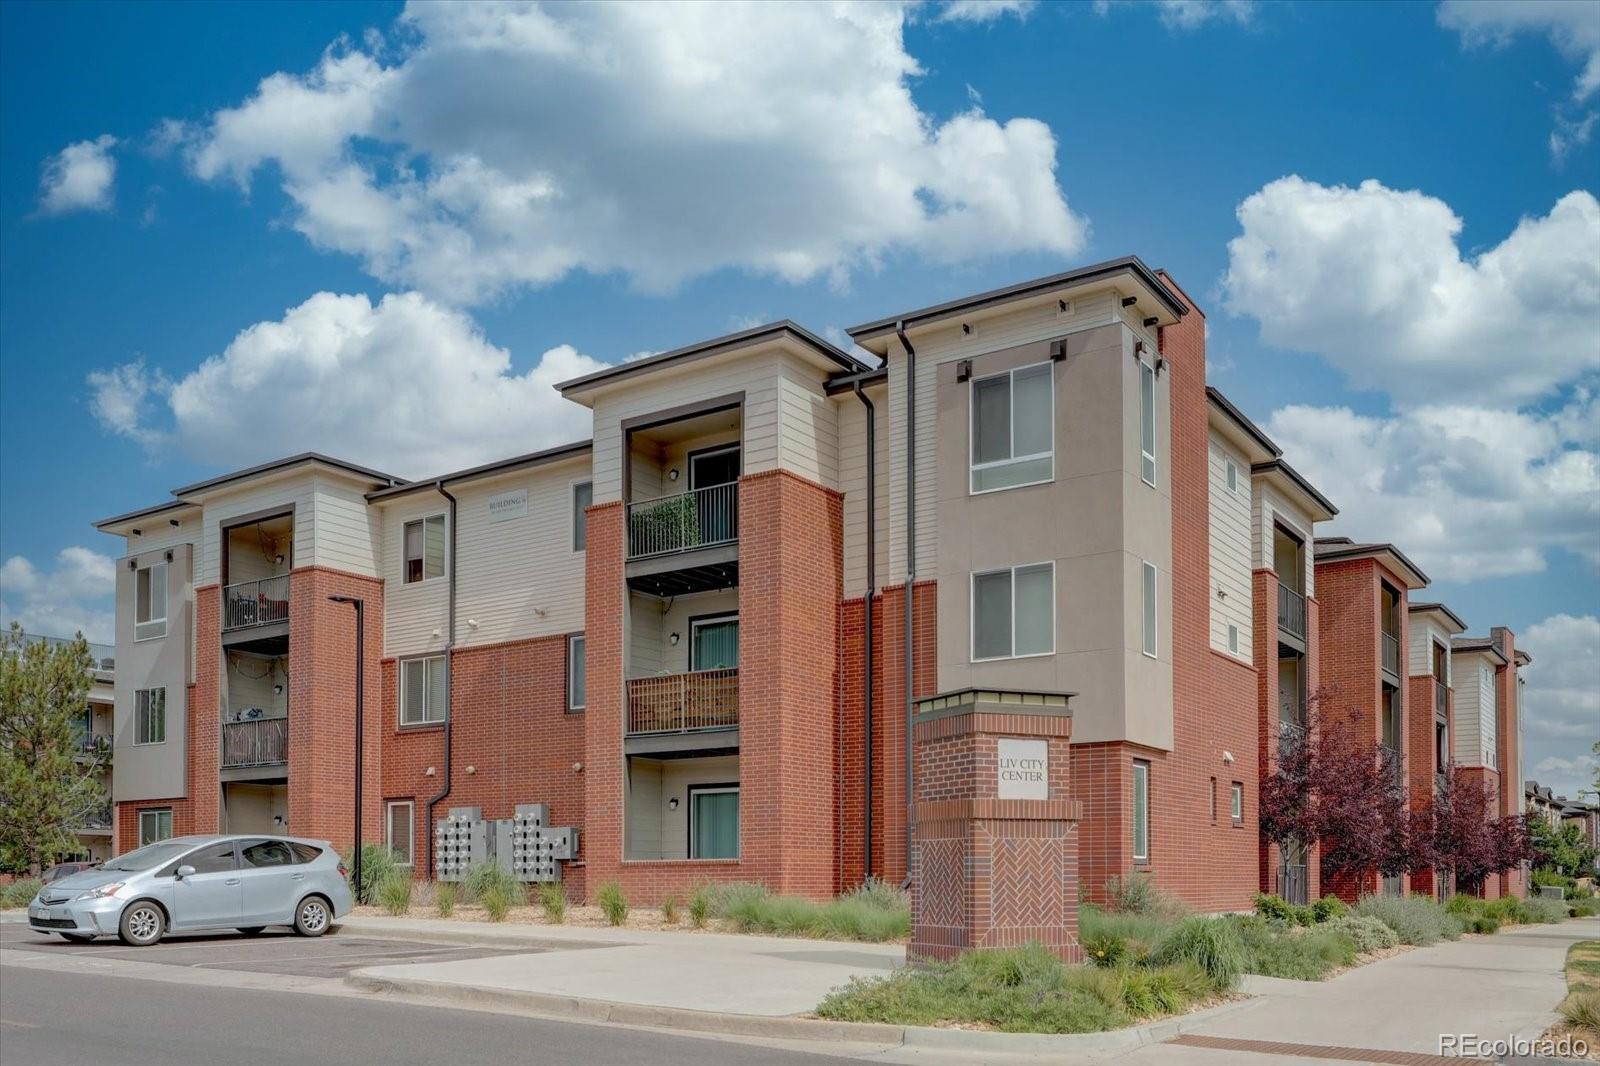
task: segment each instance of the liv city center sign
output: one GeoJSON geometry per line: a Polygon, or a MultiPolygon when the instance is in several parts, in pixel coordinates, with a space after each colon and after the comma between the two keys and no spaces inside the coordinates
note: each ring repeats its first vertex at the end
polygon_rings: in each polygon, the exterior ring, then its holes
{"type": "Polygon", "coordinates": [[[997,742],[997,794],[999,799],[1045,800],[1049,798],[1048,785],[1048,744],[1046,740],[999,738],[997,742]]]}

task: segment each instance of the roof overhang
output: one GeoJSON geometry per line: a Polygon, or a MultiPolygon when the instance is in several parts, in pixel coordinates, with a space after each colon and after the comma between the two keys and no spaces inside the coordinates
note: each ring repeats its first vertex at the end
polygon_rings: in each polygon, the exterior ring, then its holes
{"type": "Polygon", "coordinates": [[[900,328],[908,334],[942,325],[958,318],[973,320],[1015,309],[1015,305],[1090,295],[1102,291],[1115,291],[1132,300],[1141,318],[1154,318],[1157,326],[1173,325],[1187,310],[1180,297],[1136,256],[1128,256],[964,297],[858,325],[846,331],[859,346],[883,356],[900,328]]]}
{"type": "Polygon", "coordinates": [[[1209,426],[1245,453],[1248,462],[1253,465],[1270,461],[1281,456],[1281,450],[1272,439],[1244,414],[1216,388],[1207,386],[1209,426]]]}
{"type": "Polygon", "coordinates": [[[1468,627],[1460,617],[1442,603],[1414,602],[1408,604],[1408,614],[1429,618],[1452,637],[1464,633],[1468,627]]]}
{"type": "Polygon", "coordinates": [[[124,536],[141,531],[146,527],[167,523],[175,524],[187,518],[196,516],[201,512],[198,505],[180,500],[175,500],[100,520],[94,523],[94,528],[105,533],[124,536]]]}
{"type": "Polygon", "coordinates": [[[173,490],[173,495],[185,501],[198,502],[222,492],[235,490],[243,482],[276,479],[308,469],[332,474],[350,480],[371,485],[392,485],[405,483],[404,479],[316,452],[305,452],[223,475],[173,490]]]}
{"type": "Polygon", "coordinates": [[[1509,660],[1490,638],[1454,637],[1452,641],[1452,655],[1469,655],[1482,654],[1501,666],[1509,665],[1509,660]]]}
{"type": "Polygon", "coordinates": [[[1271,485],[1307,514],[1313,522],[1329,521],[1339,513],[1337,507],[1294,468],[1280,457],[1252,465],[1252,477],[1271,485]]]}
{"type": "Polygon", "coordinates": [[[1410,589],[1420,589],[1430,584],[1430,580],[1425,573],[1392,544],[1358,544],[1327,546],[1318,542],[1315,551],[1315,560],[1317,564],[1363,559],[1370,559],[1392,572],[1410,589]]]}
{"type": "Polygon", "coordinates": [[[1518,666],[1525,666],[1531,664],[1533,658],[1531,654],[1521,649],[1517,649],[1514,654],[1515,661],[1518,666]]]}
{"type": "Polygon", "coordinates": [[[825,383],[825,393],[833,398],[853,391],[858,383],[864,389],[882,387],[887,385],[889,375],[887,366],[885,365],[853,373],[844,373],[833,376],[825,383]]]}
{"type": "Polygon", "coordinates": [[[859,372],[868,368],[857,359],[792,321],[784,320],[613,366],[560,383],[556,387],[565,398],[590,407],[599,391],[648,375],[700,361],[736,358],[757,349],[775,345],[801,356],[827,374],[859,372]]]}
{"type": "Polygon", "coordinates": [[[592,453],[592,441],[585,440],[486,464],[439,476],[377,490],[366,494],[368,502],[382,505],[415,493],[437,490],[444,486],[497,477],[584,457],[592,453]]]}

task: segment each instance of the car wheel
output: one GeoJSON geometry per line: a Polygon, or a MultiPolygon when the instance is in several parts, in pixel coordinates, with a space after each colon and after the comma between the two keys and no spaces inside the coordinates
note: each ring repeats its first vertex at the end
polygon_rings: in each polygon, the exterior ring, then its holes
{"type": "Polygon", "coordinates": [[[255,926],[251,927],[242,927],[237,930],[245,936],[256,936],[263,932],[265,928],[264,926],[255,926]]]}
{"type": "Polygon", "coordinates": [[[86,944],[91,942],[96,938],[89,934],[66,933],[59,934],[66,940],[72,943],[81,944],[86,944]]]}
{"type": "Polygon", "coordinates": [[[301,901],[295,913],[294,929],[300,936],[317,937],[327,932],[331,924],[332,916],[329,904],[322,896],[310,896],[301,901]]]}
{"type": "Polygon", "coordinates": [[[151,901],[139,901],[128,907],[122,915],[119,928],[120,939],[126,944],[139,947],[152,946],[162,938],[165,930],[165,917],[160,908],[151,901]]]}

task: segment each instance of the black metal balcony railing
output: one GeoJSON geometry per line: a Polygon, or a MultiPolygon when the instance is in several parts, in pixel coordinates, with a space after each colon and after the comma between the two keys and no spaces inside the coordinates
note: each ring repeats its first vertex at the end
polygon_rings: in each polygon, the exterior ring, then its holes
{"type": "Polygon", "coordinates": [[[290,588],[288,574],[229,585],[224,590],[224,609],[223,630],[232,630],[288,621],[290,588]]]}
{"type": "Polygon", "coordinates": [[[1382,653],[1382,665],[1384,670],[1396,677],[1400,677],[1400,658],[1399,637],[1385,630],[1381,635],[1382,653]]]}
{"type": "Polygon", "coordinates": [[[113,738],[104,733],[81,735],[78,739],[77,750],[78,754],[97,756],[110,756],[113,738]]]}
{"type": "Polygon", "coordinates": [[[241,768],[281,764],[287,762],[288,717],[249,720],[242,722],[224,723],[222,729],[222,768],[241,768]]]}
{"type": "Polygon", "coordinates": [[[1443,680],[1436,678],[1434,684],[1435,706],[1436,717],[1445,720],[1448,716],[1448,688],[1443,680]]]}
{"type": "Polygon", "coordinates": [[[1284,632],[1303,641],[1306,633],[1305,611],[1305,599],[1299,592],[1281,583],[1278,587],[1278,627],[1284,632]]]}
{"type": "Polygon", "coordinates": [[[737,668],[722,669],[633,679],[627,681],[628,705],[627,731],[630,735],[654,733],[686,732],[737,726],[739,721],[739,681],[737,668]]]}
{"type": "Polygon", "coordinates": [[[108,803],[88,813],[83,820],[82,828],[91,830],[108,829],[112,827],[112,806],[108,803]]]}
{"type": "Polygon", "coordinates": [[[1307,729],[1296,721],[1284,720],[1280,719],[1279,726],[1279,746],[1281,754],[1286,754],[1298,750],[1307,740],[1307,729]]]}
{"type": "Polygon", "coordinates": [[[634,559],[679,552],[736,541],[738,536],[738,483],[727,483],[693,490],[687,493],[630,503],[627,509],[628,531],[628,559],[634,559]]]}

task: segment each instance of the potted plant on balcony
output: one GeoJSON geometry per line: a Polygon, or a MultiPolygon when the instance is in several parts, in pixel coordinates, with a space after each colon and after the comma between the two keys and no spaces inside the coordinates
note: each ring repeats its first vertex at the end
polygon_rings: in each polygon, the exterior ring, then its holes
{"type": "Polygon", "coordinates": [[[697,545],[700,541],[699,518],[696,502],[692,493],[667,498],[632,510],[629,517],[631,554],[638,555],[685,549],[697,545]]]}

